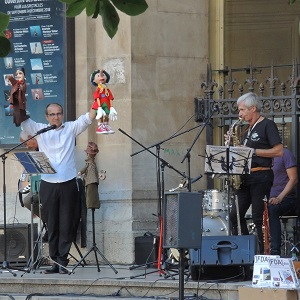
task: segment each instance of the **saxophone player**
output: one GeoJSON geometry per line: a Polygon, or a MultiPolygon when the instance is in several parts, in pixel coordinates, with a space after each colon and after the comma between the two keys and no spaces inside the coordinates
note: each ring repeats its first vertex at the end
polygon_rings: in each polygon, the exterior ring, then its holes
{"type": "Polygon", "coordinates": [[[255,93],[250,92],[238,98],[237,103],[239,114],[239,118],[250,124],[241,137],[240,144],[254,149],[251,166],[251,170],[250,174],[245,174],[241,175],[241,186],[235,191],[238,198],[238,206],[239,210],[238,213],[234,202],[230,213],[231,229],[233,235],[237,235],[238,223],[237,217],[239,214],[241,234],[245,236],[249,234],[246,222],[245,215],[251,204],[252,206],[252,219],[256,227],[259,246],[258,254],[264,254],[263,218],[264,206],[263,198],[269,198],[274,176],[272,168],[273,157],[280,157],[284,154],[278,129],[275,122],[266,118],[261,115],[261,105],[259,99],[255,93]]]}

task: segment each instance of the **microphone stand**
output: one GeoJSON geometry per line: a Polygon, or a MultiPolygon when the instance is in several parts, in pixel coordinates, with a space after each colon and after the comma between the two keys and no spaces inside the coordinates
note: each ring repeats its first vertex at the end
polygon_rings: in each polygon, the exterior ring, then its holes
{"type": "MultiPolygon", "coordinates": [[[[191,187],[190,166],[190,153],[193,147],[200,136],[204,129],[209,123],[211,118],[215,111],[219,111],[219,110],[218,106],[215,106],[211,111],[211,112],[206,119],[204,123],[204,125],[200,130],[194,139],[190,147],[187,151],[181,162],[182,163],[184,162],[187,157],[188,161],[187,163],[188,165],[188,191],[191,192],[191,187]]],[[[184,249],[179,249],[179,300],[184,300],[184,249]]],[[[203,210],[202,212],[202,224],[203,222],[203,210]]],[[[203,229],[203,224],[201,226],[203,229]]]]}
{"type": "MultiPolygon", "coordinates": [[[[201,123],[196,126],[177,134],[170,137],[166,139],[152,145],[148,147],[146,147],[140,144],[141,145],[143,149],[131,154],[131,158],[132,157],[144,151],[149,151],[150,148],[156,147],[157,167],[157,186],[159,203],[158,206],[159,207],[158,214],[159,221],[160,227],[160,232],[162,232],[162,199],[163,189],[161,179],[161,175],[160,154],[160,146],[161,144],[174,138],[191,131],[204,125],[201,123]]],[[[159,246],[158,257],[158,264],[160,263],[162,256],[166,256],[162,254],[162,235],[160,234],[159,246]]],[[[183,177],[186,178],[185,174],[183,177]]],[[[154,153],[150,151],[152,154],[154,153]]],[[[187,181],[190,182],[190,180],[187,181]]]]}
{"type": "MultiPolygon", "coordinates": [[[[188,159],[188,169],[190,173],[190,153],[193,147],[203,131],[209,123],[211,118],[215,111],[219,111],[219,108],[216,106],[211,112],[210,114],[206,119],[204,123],[201,123],[202,128],[201,129],[197,134],[192,143],[190,147],[191,148],[188,148],[187,152],[183,158],[181,162],[182,163],[184,162],[187,157],[188,159]],[[205,126],[202,126],[203,125],[205,126]]],[[[191,183],[189,179],[188,186],[189,191],[191,191],[191,183]]],[[[188,178],[190,179],[190,174],[188,174],[188,178]]]]}
{"type": "Polygon", "coordinates": [[[9,272],[14,276],[18,276],[17,275],[13,270],[19,270],[27,272],[27,270],[24,270],[16,268],[11,268],[8,261],[7,260],[7,237],[6,216],[6,164],[7,154],[8,154],[15,149],[24,144],[30,140],[36,137],[36,136],[41,133],[36,133],[36,134],[13,147],[2,154],[0,156],[2,160],[3,168],[3,206],[4,224],[3,228],[4,236],[4,257],[1,269],[0,268],[0,272],[1,274],[3,270],[5,270],[9,272]]]}
{"type": "MultiPolygon", "coordinates": [[[[157,158],[158,162],[162,163],[161,164],[161,184],[160,191],[159,191],[162,198],[159,200],[163,199],[163,201],[165,196],[164,191],[164,172],[165,166],[166,166],[173,170],[177,173],[181,175],[182,177],[186,178],[186,175],[175,168],[157,154],[148,149],[150,148],[158,145],[162,143],[163,143],[163,141],[152,146],[148,148],[147,148],[135,139],[119,128],[118,130],[125,135],[142,147],[142,148],[150,153],[157,158]]],[[[161,212],[159,212],[160,216],[160,244],[159,242],[161,248],[162,242],[162,219],[161,212]]],[[[132,279],[141,276],[146,274],[144,274],[136,276],[130,277],[132,279]]],[[[160,270],[161,263],[158,257],[158,264],[160,270]]],[[[133,156],[138,153],[130,155],[133,156]]],[[[160,210],[162,205],[160,203],[160,210]]],[[[169,139],[176,137],[174,136],[170,138],[169,139]]],[[[179,133],[177,136],[180,135],[179,133]]],[[[140,153],[141,151],[137,152],[140,153]]],[[[152,273],[156,272],[154,271],[155,272],[150,272],[152,273]]]]}

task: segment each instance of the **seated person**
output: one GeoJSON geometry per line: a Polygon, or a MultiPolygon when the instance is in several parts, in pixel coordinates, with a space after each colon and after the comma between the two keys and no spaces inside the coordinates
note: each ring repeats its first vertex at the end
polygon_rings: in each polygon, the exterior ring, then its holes
{"type": "Polygon", "coordinates": [[[281,225],[279,217],[285,215],[295,215],[297,209],[296,186],[298,181],[297,170],[297,165],[296,160],[294,156],[290,150],[283,148],[283,157],[275,157],[274,160],[273,170],[274,172],[274,179],[270,194],[270,198],[268,203],[268,207],[269,227],[271,239],[270,248],[271,248],[270,255],[281,255],[281,225]]]}

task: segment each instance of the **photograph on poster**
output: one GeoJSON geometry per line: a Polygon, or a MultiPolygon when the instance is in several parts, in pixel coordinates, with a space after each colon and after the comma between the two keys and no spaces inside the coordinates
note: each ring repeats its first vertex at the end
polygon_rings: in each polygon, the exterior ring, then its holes
{"type": "Polygon", "coordinates": [[[5,67],[6,69],[10,69],[14,67],[13,58],[11,57],[4,57],[4,61],[5,67]]]}
{"type": "Polygon", "coordinates": [[[40,42],[33,42],[35,43],[30,43],[30,47],[32,55],[33,54],[41,54],[43,53],[42,46],[40,42]]]}
{"type": "Polygon", "coordinates": [[[5,34],[6,38],[10,39],[13,38],[13,34],[11,30],[10,29],[6,29],[5,32],[5,34]]]}
{"type": "Polygon", "coordinates": [[[41,84],[45,83],[43,81],[42,73],[31,73],[31,80],[33,85],[41,84]]]}
{"type": "Polygon", "coordinates": [[[31,67],[32,70],[43,70],[43,66],[42,61],[39,57],[38,59],[30,59],[31,67]]]}
{"type": "Polygon", "coordinates": [[[42,89],[31,89],[32,96],[33,100],[42,100],[44,99],[44,95],[42,89]]]}
{"type": "Polygon", "coordinates": [[[15,76],[12,74],[4,74],[3,77],[4,75],[4,80],[5,86],[11,86],[11,83],[8,78],[11,76],[15,76]]]}
{"type": "Polygon", "coordinates": [[[42,36],[41,27],[39,26],[30,26],[30,33],[32,37],[40,37],[42,36]]]}

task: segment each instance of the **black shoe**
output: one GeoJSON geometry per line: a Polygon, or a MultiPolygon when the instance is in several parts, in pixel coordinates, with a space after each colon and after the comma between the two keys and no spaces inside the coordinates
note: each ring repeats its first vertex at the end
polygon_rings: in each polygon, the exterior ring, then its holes
{"type": "Polygon", "coordinates": [[[60,265],[59,269],[59,273],[62,274],[69,274],[69,272],[65,267],[61,267],[60,265]]]}
{"type": "Polygon", "coordinates": [[[44,270],[44,274],[50,274],[59,273],[59,266],[57,264],[53,264],[55,265],[52,265],[52,267],[44,270]]]}

